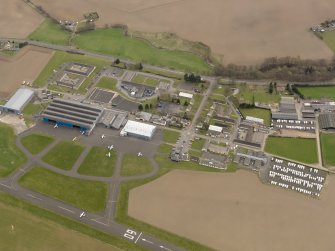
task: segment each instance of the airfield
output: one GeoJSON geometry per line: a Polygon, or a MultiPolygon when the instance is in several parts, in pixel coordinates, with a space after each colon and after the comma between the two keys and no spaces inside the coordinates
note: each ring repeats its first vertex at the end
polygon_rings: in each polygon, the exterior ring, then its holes
{"type": "Polygon", "coordinates": [[[135,1],[130,0],[126,1],[106,0],[100,1],[98,6],[94,0],[85,1],[75,0],[70,2],[46,0],[32,0],[35,4],[43,6],[48,12],[60,19],[82,19],[82,15],[91,11],[97,11],[101,17],[96,24],[102,27],[107,24],[126,24],[131,29],[148,32],[171,32],[191,41],[200,41],[208,45],[215,54],[223,55],[223,63],[248,64],[260,63],[264,58],[273,57],[297,56],[310,59],[330,59],[333,53],[324,43],[308,31],[309,27],[333,15],[334,2],[332,0],[312,1],[297,0],[292,2],[275,0],[271,1],[259,0],[255,1],[239,0],[214,0],[210,1],[192,0],[181,1],[175,0],[144,1],[139,0],[135,1]],[[185,12],[193,14],[187,16],[185,12]],[[297,17],[297,10],[300,11],[297,17]]]}
{"type": "Polygon", "coordinates": [[[261,251],[272,250],[276,251],[283,250],[332,250],[335,241],[332,237],[332,227],[335,222],[333,215],[335,204],[334,194],[335,184],[334,176],[329,177],[327,187],[319,199],[314,199],[271,186],[266,186],[260,182],[255,174],[248,171],[241,171],[231,174],[208,173],[174,170],[168,174],[150,183],[131,191],[128,211],[130,216],[155,226],[188,238],[196,240],[217,250],[256,250],[261,251]]]}

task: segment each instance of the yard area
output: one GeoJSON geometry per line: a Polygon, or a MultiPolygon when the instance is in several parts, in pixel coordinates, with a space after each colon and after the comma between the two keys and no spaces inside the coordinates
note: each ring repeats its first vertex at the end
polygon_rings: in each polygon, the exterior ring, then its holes
{"type": "Polygon", "coordinates": [[[158,85],[159,81],[158,79],[145,76],[145,75],[138,74],[134,77],[133,77],[131,81],[135,83],[146,85],[150,86],[155,87],[158,85]]]}
{"type": "Polygon", "coordinates": [[[239,109],[241,113],[244,117],[249,116],[250,116],[262,119],[264,120],[264,124],[268,126],[270,126],[271,122],[271,114],[270,110],[266,109],[258,108],[241,108],[239,109]]]}
{"type": "Polygon", "coordinates": [[[19,184],[27,188],[65,202],[79,208],[93,213],[105,210],[108,191],[108,185],[102,182],[82,180],[58,174],[41,167],[34,167],[20,178],[19,184]]]}
{"type": "Polygon", "coordinates": [[[291,138],[281,137],[269,136],[266,142],[265,151],[268,153],[280,156],[286,158],[301,162],[308,164],[313,164],[318,162],[316,139],[298,138],[291,138]]]}
{"type": "Polygon", "coordinates": [[[241,104],[242,103],[246,103],[253,104],[253,98],[255,102],[264,103],[268,104],[271,103],[279,103],[280,99],[280,95],[275,93],[275,91],[271,95],[268,91],[268,87],[266,86],[251,86],[244,84],[240,84],[236,86],[239,90],[239,92],[237,96],[241,104]]]}
{"type": "Polygon", "coordinates": [[[129,154],[125,154],[123,158],[122,163],[121,176],[132,176],[145,174],[150,173],[153,169],[152,165],[149,159],[148,159],[144,157],[139,157],[135,155],[129,154]]]}
{"type": "Polygon", "coordinates": [[[116,162],[117,154],[114,150],[110,151],[107,149],[99,147],[93,147],[88,154],[81,165],[80,166],[78,170],[79,175],[80,174],[92,176],[110,177],[113,175],[116,162]],[[109,153],[107,152],[111,152],[111,156],[110,158],[105,155],[109,153]]]}
{"type": "Polygon", "coordinates": [[[323,163],[326,166],[335,166],[335,154],[334,150],[335,146],[335,134],[333,133],[321,133],[320,135],[323,163]]]}
{"type": "Polygon", "coordinates": [[[8,175],[21,166],[27,161],[26,156],[16,147],[15,142],[16,137],[12,128],[6,125],[0,123],[0,177],[3,177],[8,175]]]}
{"type": "Polygon", "coordinates": [[[315,99],[328,98],[334,100],[335,100],[335,86],[300,86],[302,87],[298,87],[298,89],[305,98],[306,99],[315,99]]]}
{"type": "Polygon", "coordinates": [[[84,149],[84,146],[79,144],[68,141],[62,141],[52,148],[42,159],[45,162],[51,165],[64,170],[70,170],[84,149]]]}
{"type": "Polygon", "coordinates": [[[168,143],[175,144],[179,137],[180,137],[180,133],[176,131],[166,129],[162,132],[164,133],[163,140],[164,142],[168,143]]]}
{"type": "Polygon", "coordinates": [[[201,151],[206,141],[206,140],[201,138],[197,140],[196,139],[194,140],[191,146],[192,149],[199,150],[201,151]]]}
{"type": "Polygon", "coordinates": [[[54,138],[48,135],[42,134],[31,134],[26,136],[21,139],[21,142],[26,149],[32,154],[35,155],[39,153],[44,149],[50,144],[54,141],[54,138]]]}
{"type": "Polygon", "coordinates": [[[113,78],[106,77],[102,77],[98,83],[97,83],[96,87],[97,87],[110,90],[116,92],[118,92],[119,91],[116,86],[117,84],[117,80],[113,78]]]}

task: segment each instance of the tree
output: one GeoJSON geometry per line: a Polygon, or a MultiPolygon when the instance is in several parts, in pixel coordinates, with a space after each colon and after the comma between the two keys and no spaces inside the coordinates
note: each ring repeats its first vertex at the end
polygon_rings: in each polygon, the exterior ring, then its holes
{"type": "Polygon", "coordinates": [[[153,106],[150,102],[149,107],[151,110],[153,107],[153,106]]]}
{"type": "Polygon", "coordinates": [[[269,89],[269,93],[272,94],[273,92],[273,84],[274,83],[270,82],[269,89]]]}
{"type": "Polygon", "coordinates": [[[252,105],[255,106],[255,98],[253,94],[252,101],[252,105]]]}
{"type": "Polygon", "coordinates": [[[138,110],[142,111],[143,109],[143,105],[141,103],[138,107],[138,110]]]}
{"type": "Polygon", "coordinates": [[[278,93],[277,88],[277,84],[278,83],[274,82],[274,88],[276,95],[278,93]]]}
{"type": "Polygon", "coordinates": [[[120,59],[118,57],[116,60],[115,58],[114,64],[118,65],[119,63],[120,65],[120,59]]]}
{"type": "Polygon", "coordinates": [[[184,80],[188,82],[189,81],[189,77],[187,73],[185,73],[184,76],[184,80]]]}
{"type": "Polygon", "coordinates": [[[179,97],[176,101],[177,104],[180,104],[181,103],[179,97]]]}
{"type": "Polygon", "coordinates": [[[185,100],[184,105],[184,106],[188,106],[189,104],[187,100],[185,100]]]}
{"type": "Polygon", "coordinates": [[[149,108],[149,106],[146,102],[145,106],[145,110],[148,110],[149,108]]]}
{"type": "Polygon", "coordinates": [[[141,69],[142,71],[143,67],[142,63],[139,63],[138,68],[140,71],[141,69]]]}

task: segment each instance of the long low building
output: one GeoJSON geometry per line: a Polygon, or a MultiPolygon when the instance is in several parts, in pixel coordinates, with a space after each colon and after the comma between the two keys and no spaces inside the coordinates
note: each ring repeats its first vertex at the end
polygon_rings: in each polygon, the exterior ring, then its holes
{"type": "Polygon", "coordinates": [[[335,130],[335,113],[324,113],[319,115],[319,120],[320,128],[323,130],[335,130]]]}
{"type": "Polygon", "coordinates": [[[44,122],[53,122],[60,126],[64,126],[74,128],[78,128],[82,131],[84,131],[88,134],[90,134],[97,124],[102,116],[103,110],[94,106],[89,105],[78,102],[68,100],[60,99],[54,99],[52,103],[43,111],[42,116],[44,122]]]}
{"type": "Polygon", "coordinates": [[[33,97],[35,92],[27,88],[21,88],[16,91],[16,92],[9,100],[5,105],[1,107],[1,110],[5,112],[13,112],[17,114],[21,114],[24,108],[30,101],[33,97]]]}
{"type": "Polygon", "coordinates": [[[131,136],[147,140],[153,139],[152,138],[156,130],[156,126],[149,124],[139,122],[131,120],[128,120],[126,124],[119,134],[122,136],[131,136]]]}

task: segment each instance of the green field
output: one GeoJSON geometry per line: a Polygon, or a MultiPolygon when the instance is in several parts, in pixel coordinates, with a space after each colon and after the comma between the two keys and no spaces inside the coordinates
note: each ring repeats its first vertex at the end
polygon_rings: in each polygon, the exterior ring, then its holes
{"type": "Polygon", "coordinates": [[[127,58],[140,62],[156,65],[166,66],[172,68],[198,72],[201,73],[207,73],[212,71],[209,65],[201,58],[191,53],[180,51],[173,51],[155,48],[147,42],[141,39],[124,36],[122,29],[113,28],[115,29],[99,29],[89,32],[82,33],[74,39],[75,44],[82,49],[96,52],[106,54],[127,58]]]}
{"type": "Polygon", "coordinates": [[[53,166],[66,170],[70,170],[84,149],[84,146],[68,141],[62,141],[52,148],[42,159],[45,162],[53,166]]]}
{"type": "Polygon", "coordinates": [[[326,166],[335,166],[335,150],[334,152],[335,146],[335,134],[333,133],[321,133],[320,136],[322,153],[323,163],[326,166]]]}
{"type": "Polygon", "coordinates": [[[0,217],[0,250],[13,251],[17,250],[34,251],[42,251],[46,250],[50,251],[69,250],[76,250],[89,251],[93,250],[114,251],[119,250],[107,244],[67,228],[49,220],[44,219],[18,207],[13,207],[0,201],[0,215],[5,216],[6,217],[0,217]]]}
{"type": "Polygon", "coordinates": [[[279,103],[280,99],[280,95],[275,93],[271,94],[268,93],[268,89],[267,87],[259,86],[250,86],[245,84],[241,84],[236,87],[240,90],[237,96],[239,100],[240,103],[247,103],[252,104],[253,100],[253,96],[255,102],[264,103],[268,104],[269,103],[279,103]]]}
{"type": "Polygon", "coordinates": [[[327,32],[321,33],[322,38],[323,40],[331,50],[335,53],[335,31],[331,31],[333,32],[327,32]]]}
{"type": "Polygon", "coordinates": [[[269,153],[300,162],[308,164],[313,164],[318,162],[316,139],[299,138],[295,138],[277,137],[271,136],[267,139],[265,147],[265,151],[269,153]]]}
{"type": "Polygon", "coordinates": [[[27,188],[70,204],[81,209],[91,212],[99,212],[105,209],[108,190],[108,186],[106,183],[95,181],[91,181],[78,179],[55,173],[42,167],[34,167],[23,175],[19,180],[19,184],[27,188]]]}
{"type": "Polygon", "coordinates": [[[135,83],[146,85],[150,86],[155,87],[158,85],[159,81],[158,79],[149,77],[139,74],[137,74],[131,81],[135,83]]]}
{"type": "Polygon", "coordinates": [[[265,125],[270,126],[271,122],[271,114],[270,110],[266,109],[259,108],[255,108],[247,109],[241,108],[239,109],[241,113],[244,117],[249,116],[250,116],[263,119],[265,125]]]}
{"type": "Polygon", "coordinates": [[[26,156],[16,147],[15,143],[16,137],[12,128],[4,124],[0,124],[0,177],[3,177],[8,175],[21,166],[27,161],[26,156]]]}
{"type": "Polygon", "coordinates": [[[99,147],[93,147],[88,154],[79,168],[78,171],[79,174],[94,176],[110,177],[113,175],[117,156],[115,151],[109,151],[111,152],[111,156],[110,158],[105,155],[109,153],[108,149],[103,148],[99,147]]]}
{"type": "Polygon", "coordinates": [[[54,141],[54,138],[48,135],[40,134],[31,134],[26,136],[21,139],[21,142],[26,149],[31,153],[34,155],[38,154],[50,144],[54,141]]]}
{"type": "Polygon", "coordinates": [[[203,148],[206,141],[206,140],[201,138],[197,140],[195,139],[192,143],[191,148],[196,150],[200,150],[200,152],[203,148]]]}
{"type": "Polygon", "coordinates": [[[302,87],[298,87],[298,89],[305,99],[316,99],[327,98],[335,100],[335,86],[300,86],[302,87]]]}
{"type": "Polygon", "coordinates": [[[111,90],[115,92],[118,92],[118,90],[116,86],[117,84],[117,80],[113,78],[104,77],[103,76],[97,84],[96,87],[102,88],[105,89],[111,90]]]}
{"type": "Polygon", "coordinates": [[[149,159],[148,159],[144,157],[139,157],[136,155],[129,154],[125,154],[123,158],[122,163],[121,176],[132,176],[145,174],[150,173],[153,169],[152,165],[149,159]]]}
{"type": "Polygon", "coordinates": [[[166,129],[162,132],[164,133],[163,140],[164,142],[168,143],[175,144],[179,137],[180,137],[180,133],[178,132],[166,129]]]}
{"type": "MultiPolygon", "coordinates": [[[[62,64],[72,62],[94,65],[96,68],[92,74],[84,81],[76,92],[81,93],[86,93],[86,89],[90,84],[92,80],[96,75],[96,73],[100,71],[104,66],[109,66],[110,62],[103,60],[90,57],[83,55],[74,54],[58,51],[57,51],[44,68],[34,82],[34,87],[43,87],[47,84],[49,79],[53,76],[54,70],[58,70],[62,64]]],[[[55,87],[55,91],[64,92],[62,89],[56,88],[55,87]]],[[[74,89],[70,91],[75,91],[74,89]]]]}
{"type": "Polygon", "coordinates": [[[49,19],[46,19],[35,31],[28,36],[28,39],[32,40],[41,41],[53,44],[68,45],[70,36],[70,33],[66,31],[61,29],[60,26],[49,19]]]}
{"type": "Polygon", "coordinates": [[[23,112],[22,110],[23,115],[27,116],[38,115],[46,106],[42,104],[38,104],[30,103],[23,109],[23,112]]]}

